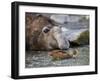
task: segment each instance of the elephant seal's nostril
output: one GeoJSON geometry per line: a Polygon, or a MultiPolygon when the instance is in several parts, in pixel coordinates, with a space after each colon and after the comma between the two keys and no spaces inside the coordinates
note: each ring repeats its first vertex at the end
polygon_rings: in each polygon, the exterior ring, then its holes
{"type": "Polygon", "coordinates": [[[42,32],[47,33],[51,30],[47,29],[46,29],[42,32]]]}

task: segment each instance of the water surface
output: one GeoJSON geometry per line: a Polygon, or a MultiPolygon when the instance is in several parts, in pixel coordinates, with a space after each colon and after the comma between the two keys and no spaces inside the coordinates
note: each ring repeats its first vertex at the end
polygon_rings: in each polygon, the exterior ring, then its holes
{"type": "MultiPolygon", "coordinates": [[[[50,67],[65,66],[78,66],[89,65],[89,46],[88,45],[84,46],[76,47],[77,50],[78,48],[79,54],[76,58],[65,59],[61,60],[55,60],[57,61],[52,60],[52,57],[47,53],[50,51],[30,51],[28,52],[27,50],[26,55],[25,63],[26,61],[25,66],[26,68],[30,68],[45,67],[50,67]]],[[[74,49],[76,48],[72,48],[70,49],[74,49]]]]}

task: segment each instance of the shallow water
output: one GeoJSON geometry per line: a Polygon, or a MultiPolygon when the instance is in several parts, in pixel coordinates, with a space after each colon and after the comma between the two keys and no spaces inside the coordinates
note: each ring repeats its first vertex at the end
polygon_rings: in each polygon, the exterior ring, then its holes
{"type": "Polygon", "coordinates": [[[85,46],[84,46],[73,48],[70,49],[76,49],[77,48],[79,52],[79,55],[75,58],[66,59],[58,60],[55,61],[51,59],[53,58],[48,54],[48,51],[29,51],[31,52],[26,51],[25,66],[27,68],[34,68],[38,67],[36,68],[43,67],[49,67],[64,66],[76,66],[89,65],[89,46],[87,45],[85,46]]]}

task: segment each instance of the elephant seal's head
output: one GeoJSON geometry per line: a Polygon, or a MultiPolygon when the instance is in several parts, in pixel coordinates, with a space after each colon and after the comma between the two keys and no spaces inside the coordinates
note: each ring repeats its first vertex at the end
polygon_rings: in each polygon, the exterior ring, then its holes
{"type": "Polygon", "coordinates": [[[42,45],[46,47],[45,48],[49,50],[50,49],[56,49],[54,48],[63,49],[68,49],[70,45],[68,39],[67,40],[66,36],[63,35],[62,27],[60,26],[54,26],[48,25],[44,27],[43,28],[41,34],[40,34],[38,43],[41,43],[42,41],[42,45]]]}

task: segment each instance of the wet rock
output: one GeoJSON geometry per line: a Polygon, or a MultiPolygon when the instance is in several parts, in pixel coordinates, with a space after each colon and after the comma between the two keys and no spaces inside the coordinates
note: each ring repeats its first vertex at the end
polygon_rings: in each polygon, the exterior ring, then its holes
{"type": "Polygon", "coordinates": [[[71,42],[77,43],[77,44],[81,45],[85,45],[89,44],[89,30],[87,29],[74,29],[76,30],[69,29],[65,30],[64,28],[63,33],[63,35],[66,36],[67,39],[71,42]]]}

